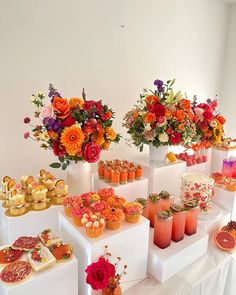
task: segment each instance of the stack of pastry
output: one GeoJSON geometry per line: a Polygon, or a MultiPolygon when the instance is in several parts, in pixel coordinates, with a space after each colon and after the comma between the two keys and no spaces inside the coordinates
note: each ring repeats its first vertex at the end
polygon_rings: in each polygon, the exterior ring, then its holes
{"type": "Polygon", "coordinates": [[[25,195],[22,193],[20,185],[15,185],[10,194],[9,195],[9,210],[11,215],[16,215],[14,216],[23,215],[26,211],[26,206],[25,195]]]}
{"type": "Polygon", "coordinates": [[[55,203],[62,206],[63,202],[64,197],[68,195],[68,186],[65,182],[64,180],[59,180],[55,182],[54,196],[53,198],[55,203]]]}
{"type": "Polygon", "coordinates": [[[47,205],[47,188],[43,185],[40,184],[33,188],[31,194],[32,192],[32,206],[33,210],[41,210],[46,209],[47,205]]]}

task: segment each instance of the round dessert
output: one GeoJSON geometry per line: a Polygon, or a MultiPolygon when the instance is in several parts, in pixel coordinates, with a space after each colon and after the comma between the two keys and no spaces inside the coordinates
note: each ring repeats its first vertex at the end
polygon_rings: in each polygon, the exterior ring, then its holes
{"type": "Polygon", "coordinates": [[[141,204],[137,202],[129,202],[131,203],[126,203],[123,210],[125,215],[125,218],[126,222],[131,223],[137,223],[139,221],[141,213],[142,213],[143,208],[141,204]]]}
{"type": "Polygon", "coordinates": [[[12,249],[11,247],[5,247],[4,249],[0,250],[0,264],[7,264],[18,260],[23,256],[24,252],[24,251],[12,249]]]}
{"type": "Polygon", "coordinates": [[[33,199],[32,206],[33,210],[41,210],[46,209],[47,205],[47,192],[48,190],[42,185],[40,185],[38,186],[32,190],[32,201],[33,199]]]}
{"type": "Polygon", "coordinates": [[[123,211],[121,209],[117,208],[118,209],[112,208],[108,208],[102,212],[102,216],[105,218],[106,222],[106,227],[111,230],[116,230],[120,228],[123,217],[123,211]]]}
{"type": "Polygon", "coordinates": [[[193,173],[195,172],[191,173],[185,173],[182,177],[181,191],[183,200],[185,201],[193,199],[198,201],[199,202],[199,206],[202,212],[208,212],[211,210],[214,191],[214,179],[204,174],[198,173],[193,173]]]}
{"type": "Polygon", "coordinates": [[[9,199],[9,206],[10,214],[16,216],[23,215],[26,211],[26,207],[25,196],[22,194],[17,193],[17,191],[13,191],[15,192],[12,192],[11,197],[9,199]]]}
{"type": "Polygon", "coordinates": [[[31,237],[23,236],[21,237],[20,237],[13,243],[12,248],[18,250],[29,251],[33,249],[40,243],[40,239],[37,237],[31,237]]]}
{"type": "Polygon", "coordinates": [[[68,193],[68,186],[65,182],[65,181],[61,179],[61,180],[56,181],[55,184],[55,195],[66,196],[68,193]]]}
{"type": "Polygon", "coordinates": [[[30,263],[29,263],[25,261],[17,261],[9,264],[1,271],[0,277],[2,281],[9,284],[13,284],[21,282],[27,278],[31,274],[32,270],[30,263]]]}
{"type": "Polygon", "coordinates": [[[79,227],[84,225],[82,223],[81,221],[85,213],[86,214],[90,214],[91,212],[92,211],[88,208],[83,206],[74,206],[72,209],[72,215],[73,223],[77,226],[79,227]]]}
{"type": "Polygon", "coordinates": [[[126,203],[126,202],[125,198],[116,196],[111,196],[113,197],[109,197],[107,200],[108,205],[113,208],[118,208],[122,209],[124,204],[126,203]]]}
{"type": "Polygon", "coordinates": [[[84,215],[81,221],[86,230],[86,232],[87,236],[91,238],[95,238],[99,237],[103,233],[105,225],[106,225],[104,218],[102,217],[100,213],[92,213],[88,214],[84,214],[84,215]]]}

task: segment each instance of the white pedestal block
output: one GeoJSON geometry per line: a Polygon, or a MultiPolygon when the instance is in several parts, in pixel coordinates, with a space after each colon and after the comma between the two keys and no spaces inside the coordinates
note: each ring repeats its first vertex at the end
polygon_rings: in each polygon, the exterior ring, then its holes
{"type": "Polygon", "coordinates": [[[145,278],[147,274],[147,264],[149,235],[149,221],[142,217],[138,224],[129,224],[124,221],[120,229],[112,231],[107,229],[105,229],[102,236],[94,239],[87,236],[83,227],[75,227],[70,219],[60,212],[59,216],[60,236],[74,246],[74,253],[79,262],[79,295],[101,294],[96,291],[91,290],[91,288],[86,282],[86,275],[85,270],[90,264],[98,259],[104,252],[104,246],[108,246],[113,258],[120,256],[123,263],[128,265],[127,274],[123,277],[121,285],[123,291],[133,286],[145,278]]]}
{"type": "Polygon", "coordinates": [[[125,197],[129,202],[134,201],[135,201],[135,199],[139,197],[143,198],[147,198],[148,194],[148,180],[147,178],[143,178],[139,180],[135,180],[134,182],[127,182],[127,184],[122,184],[118,186],[114,186],[110,183],[107,183],[103,180],[99,179],[98,174],[96,173],[92,175],[93,179],[92,181],[93,185],[93,191],[97,191],[101,188],[109,187],[113,187],[114,190],[117,195],[125,197]]]}
{"type": "Polygon", "coordinates": [[[180,271],[207,253],[209,235],[200,229],[199,228],[197,233],[191,236],[185,235],[184,239],[176,243],[171,241],[171,245],[165,249],[161,249],[154,244],[153,243],[153,229],[151,229],[150,234],[149,256],[148,263],[148,270],[152,276],[162,283],[175,275],[180,271]]]}
{"type": "Polygon", "coordinates": [[[186,168],[186,172],[191,172],[200,173],[208,175],[210,175],[210,165],[208,161],[207,162],[196,164],[192,166],[187,166],[186,168]]]}
{"type": "Polygon", "coordinates": [[[223,188],[215,187],[215,192],[214,199],[213,199],[215,203],[219,205],[223,208],[231,212],[231,218],[232,220],[236,220],[236,192],[231,192],[224,189],[223,188]]]}
{"type": "Polygon", "coordinates": [[[236,156],[236,150],[232,150],[226,151],[220,150],[213,148],[212,148],[211,165],[211,173],[214,172],[221,172],[222,168],[222,164],[224,159],[231,156],[236,156]]]}
{"type": "Polygon", "coordinates": [[[227,210],[223,209],[216,204],[214,202],[212,206],[212,211],[208,213],[200,213],[198,225],[206,232],[212,237],[225,225],[230,221],[231,213],[227,210]]]}
{"type": "Polygon", "coordinates": [[[0,295],[24,295],[28,294],[39,295],[63,295],[67,294],[74,295],[78,295],[78,261],[74,256],[71,260],[64,263],[57,263],[51,267],[45,270],[38,272],[33,272],[30,278],[21,283],[12,285],[4,284],[0,279],[0,295]]]}
{"type": "Polygon", "coordinates": [[[9,244],[15,240],[20,236],[27,235],[31,236],[38,232],[39,232],[46,228],[51,228],[58,232],[59,230],[58,212],[61,210],[62,206],[52,206],[46,210],[40,211],[31,211],[22,216],[14,217],[9,217],[5,215],[4,211],[2,211],[1,222],[0,235],[0,239],[1,245],[9,244]]]}

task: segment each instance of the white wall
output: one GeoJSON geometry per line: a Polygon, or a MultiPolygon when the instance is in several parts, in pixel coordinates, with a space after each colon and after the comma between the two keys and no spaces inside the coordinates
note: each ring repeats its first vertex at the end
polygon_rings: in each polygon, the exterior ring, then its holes
{"type": "MultiPolygon", "coordinates": [[[[117,112],[116,128],[125,135],[125,132],[121,126],[121,121],[124,114],[134,103],[143,87],[151,87],[155,78],[169,79],[176,77],[178,88],[187,91],[189,97],[196,93],[202,98],[214,96],[220,89],[228,10],[225,2],[221,0],[97,0],[80,1],[32,0],[0,0],[0,65],[1,82],[0,129],[2,141],[0,147],[0,176],[7,174],[18,176],[23,173],[34,173],[39,169],[47,166],[55,158],[48,152],[42,151],[37,144],[23,139],[23,133],[27,128],[22,122],[23,117],[33,111],[29,99],[31,93],[40,90],[47,91],[48,82],[53,82],[66,97],[78,96],[84,86],[89,98],[103,98],[104,102],[109,103],[117,112]]],[[[128,150],[123,141],[119,147],[119,152],[128,150]]]]}
{"type": "Polygon", "coordinates": [[[232,4],[230,7],[229,17],[228,32],[226,47],[224,68],[223,72],[222,89],[221,93],[220,110],[224,115],[227,119],[225,130],[225,134],[229,136],[236,137],[236,77],[236,4],[232,4]]]}

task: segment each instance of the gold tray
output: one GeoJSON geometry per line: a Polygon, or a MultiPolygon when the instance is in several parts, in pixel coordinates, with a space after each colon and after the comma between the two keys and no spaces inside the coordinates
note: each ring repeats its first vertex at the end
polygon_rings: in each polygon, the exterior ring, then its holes
{"type": "Polygon", "coordinates": [[[9,208],[5,211],[5,215],[9,217],[17,217],[22,216],[26,214],[30,211],[28,207],[26,207],[26,209],[24,213],[23,214],[15,215],[14,215],[10,213],[10,209],[9,208]]]}

